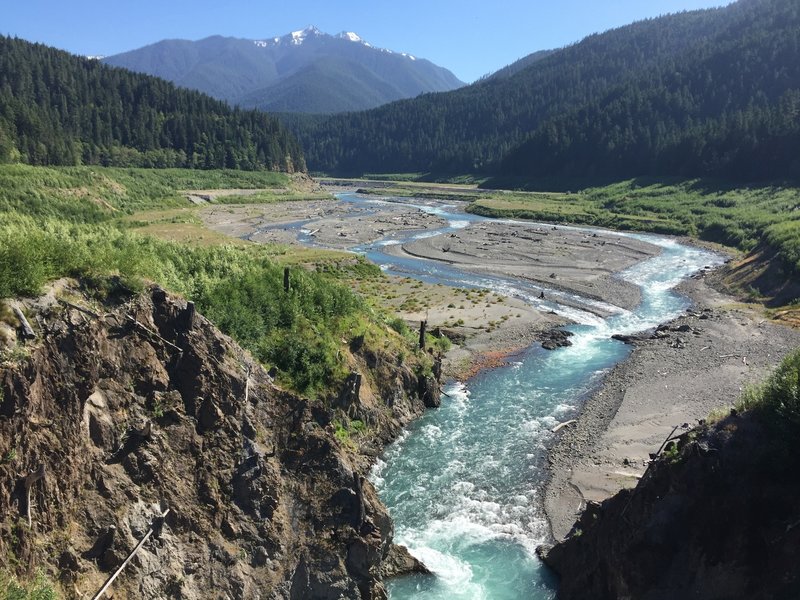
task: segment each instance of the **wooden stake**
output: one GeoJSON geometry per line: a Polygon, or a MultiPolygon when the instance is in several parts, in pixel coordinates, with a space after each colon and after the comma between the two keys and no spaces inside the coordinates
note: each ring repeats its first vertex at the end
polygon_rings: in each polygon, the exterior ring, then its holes
{"type": "Polygon", "coordinates": [[[26,505],[27,517],[29,528],[32,527],[31,504],[31,489],[34,483],[44,478],[46,472],[44,464],[41,464],[37,470],[30,473],[24,478],[24,486],[26,490],[26,505]]]}
{"type": "MultiPolygon", "coordinates": [[[[92,598],[92,600],[97,600],[105,593],[114,581],[151,536],[154,531],[155,521],[150,527],[147,533],[131,552],[122,564],[109,578],[103,586],[92,598]]],[[[171,510],[167,509],[159,516],[163,520],[171,510]]]]}

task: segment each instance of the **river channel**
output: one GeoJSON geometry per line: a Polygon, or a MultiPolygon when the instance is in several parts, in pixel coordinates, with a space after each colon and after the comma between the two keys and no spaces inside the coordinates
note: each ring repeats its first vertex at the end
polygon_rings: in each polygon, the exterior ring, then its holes
{"type": "MultiPolygon", "coordinates": [[[[441,216],[449,225],[437,231],[408,232],[355,248],[388,272],[436,283],[489,289],[526,300],[538,308],[555,311],[571,319],[572,346],[549,352],[535,346],[513,358],[510,365],[484,372],[467,381],[449,384],[441,408],[429,411],[384,452],[370,476],[396,523],[396,541],[405,545],[433,571],[436,576],[412,576],[393,580],[389,586],[391,599],[542,599],[554,597],[556,582],[535,556],[535,547],[548,539],[548,528],[542,506],[542,489],[546,476],[546,453],[553,439],[552,426],[576,416],[585,397],[599,385],[605,372],[629,355],[629,347],[610,338],[611,334],[640,332],[673,318],[687,308],[689,301],[672,290],[682,280],[706,265],[718,264],[722,259],[714,254],[661,236],[633,233],[619,233],[659,246],[661,253],[622,272],[619,277],[641,287],[642,301],[634,310],[613,309],[606,320],[574,306],[594,302],[571,296],[570,307],[559,304],[559,292],[547,290],[547,303],[538,299],[539,288],[511,278],[473,274],[439,262],[386,253],[386,247],[420,236],[437,235],[470,226],[485,219],[464,213],[455,205],[392,199],[441,216]]],[[[340,201],[367,204],[383,201],[350,194],[338,194],[340,201]]]]}

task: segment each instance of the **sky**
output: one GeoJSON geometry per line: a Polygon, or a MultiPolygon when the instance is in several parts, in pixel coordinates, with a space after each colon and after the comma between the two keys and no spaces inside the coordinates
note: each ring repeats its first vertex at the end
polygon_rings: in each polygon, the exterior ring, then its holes
{"type": "Polygon", "coordinates": [[[643,19],[670,13],[726,5],[728,0],[325,0],[262,0],[258,2],[239,0],[140,0],[134,1],[106,0],[3,0],[0,15],[0,33],[50,45],[78,54],[107,56],[170,38],[197,40],[215,34],[251,39],[272,38],[312,25],[329,34],[352,30],[374,46],[412,54],[447,68],[463,81],[471,82],[537,50],[556,48],[576,42],[588,35],[643,19]]]}

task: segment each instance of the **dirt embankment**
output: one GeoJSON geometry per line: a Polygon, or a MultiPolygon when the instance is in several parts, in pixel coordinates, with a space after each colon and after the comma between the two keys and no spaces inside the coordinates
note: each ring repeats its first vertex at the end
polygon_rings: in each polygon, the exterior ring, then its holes
{"type": "Polygon", "coordinates": [[[800,508],[796,500],[800,491],[800,471],[797,467],[798,437],[778,432],[752,414],[731,416],[711,428],[703,427],[683,435],[663,457],[651,465],[635,490],[623,490],[601,504],[592,502],[576,524],[572,535],[552,548],[539,548],[543,558],[560,576],[559,600],[639,598],[649,600],[670,600],[676,598],[786,600],[800,597],[800,572],[797,568],[797,556],[800,551],[800,508]]]}
{"type": "Polygon", "coordinates": [[[680,290],[693,300],[694,306],[676,320],[633,340],[633,353],[629,358],[612,369],[597,392],[587,400],[575,425],[563,428],[550,456],[551,479],[546,489],[545,505],[555,539],[563,539],[587,502],[604,500],[621,489],[634,487],[649,463],[651,453],[656,451],[675,426],[694,425],[715,409],[732,405],[740,396],[744,387],[761,380],[787,353],[800,345],[800,331],[768,320],[762,310],[739,303],[733,298],[717,291],[701,276],[683,283],[680,290]]]}
{"type": "MultiPolygon", "coordinates": [[[[114,598],[383,598],[386,565],[414,567],[392,544],[393,523],[365,475],[372,456],[408,422],[438,398],[437,383],[414,373],[392,357],[352,347],[351,367],[364,376],[348,380],[350,386],[329,403],[366,423],[373,436],[351,441],[337,440],[333,411],[323,402],[312,402],[277,388],[262,367],[190,306],[155,287],[149,294],[106,301],[87,312],[49,300],[28,304],[29,317],[40,338],[16,349],[0,370],[0,568],[30,575],[40,568],[59,582],[66,599],[93,595],[155,522],[157,530],[114,584],[114,598]],[[170,510],[162,524],[156,517],[166,508],[170,510]]],[[[89,306],[87,298],[71,296],[74,305],[89,306]]]]}

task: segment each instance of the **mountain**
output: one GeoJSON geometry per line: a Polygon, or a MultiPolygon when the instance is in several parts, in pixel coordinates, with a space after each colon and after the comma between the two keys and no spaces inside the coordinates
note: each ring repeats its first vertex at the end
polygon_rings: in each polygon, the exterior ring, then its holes
{"type": "Polygon", "coordinates": [[[122,166],[264,169],[305,172],[305,163],[299,144],[277,120],[260,112],[235,109],[202,93],[181,89],[164,80],[115,68],[42,45],[0,36],[0,162],[23,162],[36,165],[61,165],[94,164],[122,166]]]}
{"type": "Polygon", "coordinates": [[[389,102],[429,92],[452,90],[465,85],[450,72],[428,61],[406,54],[375,48],[350,31],[331,36],[311,27],[283,36],[262,40],[252,40],[215,36],[196,41],[166,40],[135,50],[104,58],[104,63],[161,77],[182,86],[203,91],[215,97],[243,107],[282,112],[329,113],[368,109],[389,102]]]}
{"type": "Polygon", "coordinates": [[[716,176],[730,179],[765,180],[800,176],[800,5],[795,1],[751,0],[729,8],[729,16],[710,37],[698,40],[674,56],[666,57],[650,68],[631,74],[603,94],[543,122],[525,143],[505,157],[500,168],[504,174],[528,177],[554,176],[569,177],[603,174],[622,179],[639,175],[716,176]]]}
{"type": "Polygon", "coordinates": [[[485,80],[506,78],[512,76],[539,61],[549,56],[555,52],[554,50],[541,50],[528,55],[501,69],[485,77],[485,80]]]}
{"type": "Polygon", "coordinates": [[[597,175],[714,175],[764,179],[795,174],[798,152],[797,94],[800,84],[800,7],[795,0],[742,0],[723,8],[682,13],[651,19],[588,37],[573,45],[545,55],[538,53],[494,76],[450,93],[429,94],[362,112],[305,122],[298,120],[291,124],[301,141],[311,170],[348,174],[371,172],[500,173],[517,177],[541,176],[555,173],[570,177],[597,175]]]}

